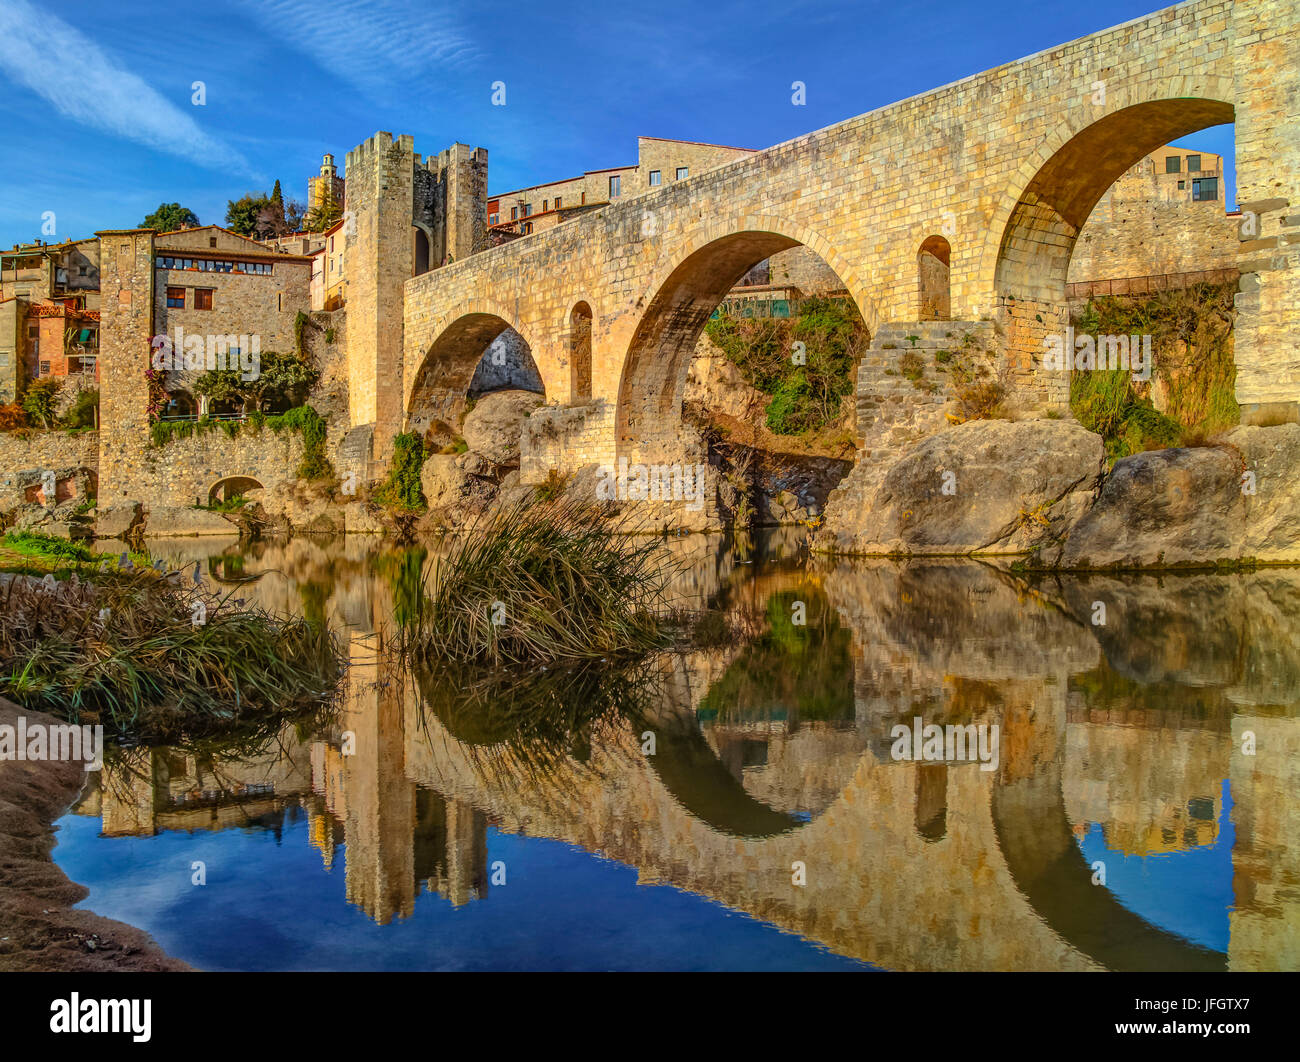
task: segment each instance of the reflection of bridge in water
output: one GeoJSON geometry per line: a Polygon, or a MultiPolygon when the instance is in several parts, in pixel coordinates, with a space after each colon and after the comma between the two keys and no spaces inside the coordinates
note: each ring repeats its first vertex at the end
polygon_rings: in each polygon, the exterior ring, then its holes
{"type": "MultiPolygon", "coordinates": [[[[698,709],[745,648],[733,647],[665,657],[655,666],[660,699],[639,725],[597,724],[588,756],[547,772],[529,772],[513,757],[464,741],[396,681],[381,687],[374,639],[358,632],[350,643],[354,666],[339,730],[355,733],[355,755],[342,756],[335,735],[229,772],[275,790],[204,803],[198,764],[161,762],[157,751],[133,787],[102,787],[105,832],[216,827],[305,805],[314,839],[327,863],[344,842],[348,899],[382,922],[409,915],[422,886],[458,904],[488,896],[488,828],[561,840],[638,869],[641,884],[673,884],[867,962],[900,969],[1295,968],[1300,957],[1300,815],[1294,797],[1300,725],[1295,716],[1300,577],[1279,573],[1127,583],[1107,578],[1035,589],[975,564],[771,572],[723,587],[730,606],[757,615],[781,590],[826,595],[830,621],[852,632],[852,718],[808,721],[723,713],[702,722],[698,709]],[[1123,858],[1184,852],[1218,842],[1224,778],[1233,796],[1233,899],[1226,955],[1195,946],[1122,905],[1114,896],[1141,864],[1123,858]],[[892,761],[889,728],[916,715],[929,721],[1000,724],[1000,767],[892,761]],[[1097,886],[1076,838],[1092,822],[1104,829],[1109,887],[1097,886]],[[1110,626],[1098,632],[1088,621],[1093,600],[1107,600],[1110,626]],[[645,729],[657,735],[654,756],[640,753],[645,729]],[[1241,754],[1245,731],[1256,735],[1258,755],[1241,754]],[[795,863],[806,867],[806,885],[791,883],[795,863]]],[[[373,615],[390,614],[378,591],[373,615]]]]}

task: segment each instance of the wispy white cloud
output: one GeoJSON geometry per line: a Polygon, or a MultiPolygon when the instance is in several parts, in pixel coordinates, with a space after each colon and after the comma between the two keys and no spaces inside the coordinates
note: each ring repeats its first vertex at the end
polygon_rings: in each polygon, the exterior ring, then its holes
{"type": "Polygon", "coordinates": [[[456,27],[454,10],[441,5],[403,0],[239,0],[252,16],[289,45],[312,57],[323,69],[376,96],[403,79],[446,75],[481,57],[477,47],[456,27]]]}
{"type": "Polygon", "coordinates": [[[187,160],[203,167],[256,175],[243,155],[201,129],[194,117],[153,89],[140,77],[107,55],[96,43],[69,24],[23,0],[0,0],[0,73],[44,98],[61,114],[77,122],[187,160]]]}

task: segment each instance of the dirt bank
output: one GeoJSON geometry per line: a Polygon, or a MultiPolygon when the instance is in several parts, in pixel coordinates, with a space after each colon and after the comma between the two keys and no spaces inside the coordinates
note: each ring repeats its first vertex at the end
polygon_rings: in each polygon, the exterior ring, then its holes
{"type": "MultiPolygon", "coordinates": [[[[183,971],[190,967],[166,955],[147,934],[132,927],[72,907],[87,895],[88,889],[69,880],[50,858],[55,839],[52,823],[72,804],[86,779],[82,762],[37,762],[0,760],[0,971],[183,971]]],[[[0,697],[0,725],[15,726],[18,716],[25,716],[28,724],[58,724],[54,717],[21,709],[0,697]]]]}

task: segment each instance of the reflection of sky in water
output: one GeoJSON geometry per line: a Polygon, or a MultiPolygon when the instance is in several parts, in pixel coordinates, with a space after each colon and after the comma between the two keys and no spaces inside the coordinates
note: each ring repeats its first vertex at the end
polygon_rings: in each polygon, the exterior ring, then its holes
{"type": "Polygon", "coordinates": [[[1080,839],[1080,850],[1090,865],[1099,859],[1106,864],[1106,888],[1120,903],[1150,923],[1210,950],[1227,953],[1229,942],[1229,912],[1234,902],[1232,853],[1236,834],[1230,816],[1232,805],[1229,782],[1225,779],[1222,788],[1222,812],[1215,843],[1146,857],[1127,856],[1106,846],[1100,824],[1090,824],[1086,835],[1080,839]]]}
{"type": "Polygon", "coordinates": [[[153,837],[99,838],[100,820],[69,815],[60,820],[54,859],[68,876],[92,889],[89,901],[78,905],[146,929],[167,952],[203,969],[513,970],[517,969],[674,970],[866,970],[868,965],[837,956],[806,941],[687,892],[668,886],[638,886],[636,870],[559,842],[487,830],[488,862],[505,861],[508,882],[458,909],[441,897],[421,891],[411,917],[381,927],[344,899],[346,851],[339,847],[332,872],[323,868],[320,853],[309,844],[306,816],[290,823],[287,815],[279,843],[270,829],[230,829],[217,833],[165,832],[153,837]],[[193,860],[206,862],[207,886],[190,885],[193,860]]]}
{"type": "MultiPolygon", "coordinates": [[[[626,773],[627,791],[530,820],[539,793],[488,786],[420,792],[474,810],[473,851],[455,851],[455,889],[493,860],[506,860],[511,882],[457,909],[439,895],[421,892],[409,919],[377,927],[365,911],[409,902],[410,876],[386,895],[375,853],[359,841],[326,871],[294,800],[341,791],[316,810],[333,839],[355,839],[349,788],[374,777],[316,769],[277,792],[290,801],[279,840],[270,828],[103,838],[98,817],[65,817],[54,857],[71,878],[90,887],[89,909],[145,928],[171,953],[207,969],[863,969],[863,964],[707,898],[713,894],[883,965],[922,969],[1056,967],[1063,942],[1073,949],[1063,964],[1095,962],[1121,969],[1226,961],[1236,868],[1245,928],[1236,938],[1238,968],[1274,968],[1286,962],[1291,907],[1250,897],[1259,874],[1291,874],[1293,817],[1260,814],[1263,807],[1294,797],[1276,763],[1238,778],[1222,742],[1242,713],[1289,757],[1300,744],[1293,712],[1279,720],[1256,719],[1253,704],[1294,703],[1300,675],[1288,662],[1286,624],[1258,646],[1262,626],[1241,625],[1232,638],[1195,618],[1225,615],[1244,598],[1271,616],[1277,600],[1300,600],[1300,577],[1270,573],[1259,586],[1219,576],[1109,582],[1136,630],[1163,632],[1155,641],[1115,636],[1100,644],[1086,619],[1095,591],[1068,581],[1051,609],[976,565],[834,567],[813,577],[799,563],[744,566],[721,545],[693,553],[680,579],[681,600],[735,610],[744,638],[674,666],[656,717],[661,745],[649,771],[626,773]],[[890,724],[921,713],[949,720],[1002,722],[1005,776],[973,791],[959,771],[912,771],[899,785],[888,757],[890,724]],[[786,919],[777,893],[729,858],[746,837],[797,838],[810,822],[817,844],[782,859],[832,856],[843,879],[810,876],[808,906],[786,919]],[[668,885],[637,886],[638,870],[558,841],[503,834],[485,825],[506,807],[505,821],[544,822],[535,832],[577,838],[645,866],[655,879],[690,883],[705,896],[668,885]],[[978,887],[950,908],[973,864],[1002,865],[1011,843],[1005,893],[978,887]],[[356,868],[365,909],[345,899],[348,854],[356,868]],[[643,818],[662,792],[674,801],[667,822],[643,818]],[[1237,816],[1253,828],[1234,831],[1226,774],[1236,779],[1237,816]],[[1106,861],[1107,885],[1088,886],[1088,862],[1106,861]],[[209,886],[191,887],[189,863],[207,861],[209,886]],[[606,832],[577,827],[589,807],[606,832]],[[794,601],[807,603],[807,625],[793,626],[794,601]],[[1215,789],[1222,791],[1217,834],[1212,834],[1215,789]],[[919,896],[927,914],[899,913],[919,896]],[[1261,662],[1242,673],[1246,650],[1261,662]]],[[[285,568],[242,590],[272,609],[312,611],[354,626],[360,667],[370,667],[369,624],[386,619],[415,565],[397,555],[381,564],[356,544],[311,551],[268,552],[249,566],[285,568]]],[[[397,770],[402,783],[456,776],[463,752],[448,750],[370,771],[397,770]]],[[[431,805],[410,842],[445,873],[452,851],[438,848],[439,811],[431,805]]]]}

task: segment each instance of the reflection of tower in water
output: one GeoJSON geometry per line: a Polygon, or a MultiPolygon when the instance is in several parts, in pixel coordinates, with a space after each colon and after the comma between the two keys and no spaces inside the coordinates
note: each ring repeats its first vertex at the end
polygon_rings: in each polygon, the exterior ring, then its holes
{"type": "Polygon", "coordinates": [[[424,883],[427,889],[458,906],[486,897],[488,885],[487,870],[487,817],[483,812],[461,802],[445,799],[434,791],[421,788],[416,795],[416,819],[413,843],[415,881],[424,883]]]}

